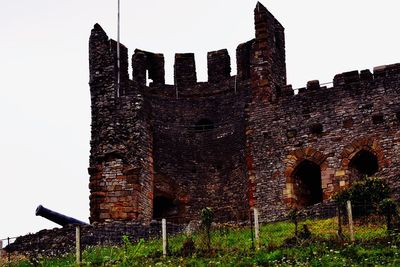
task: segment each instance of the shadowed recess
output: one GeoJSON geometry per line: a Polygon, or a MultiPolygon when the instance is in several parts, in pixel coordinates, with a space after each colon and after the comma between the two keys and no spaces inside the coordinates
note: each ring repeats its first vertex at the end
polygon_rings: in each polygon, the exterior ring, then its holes
{"type": "Polygon", "coordinates": [[[320,167],[316,164],[307,160],[305,160],[299,164],[295,171],[293,176],[295,185],[294,190],[297,200],[297,204],[298,208],[306,207],[314,204],[322,202],[321,172],[320,167]]]}
{"type": "Polygon", "coordinates": [[[352,176],[355,178],[361,178],[365,176],[371,176],[375,174],[378,170],[379,168],[377,158],[374,154],[369,151],[365,150],[362,150],[356,154],[351,160],[349,165],[352,171],[352,176]]]}

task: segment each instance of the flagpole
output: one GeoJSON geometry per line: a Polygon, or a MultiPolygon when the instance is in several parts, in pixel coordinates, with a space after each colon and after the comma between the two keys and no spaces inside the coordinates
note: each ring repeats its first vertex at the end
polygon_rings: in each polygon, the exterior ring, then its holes
{"type": "Polygon", "coordinates": [[[120,95],[120,0],[118,0],[118,6],[117,25],[117,72],[117,97],[121,96],[120,95]]]}

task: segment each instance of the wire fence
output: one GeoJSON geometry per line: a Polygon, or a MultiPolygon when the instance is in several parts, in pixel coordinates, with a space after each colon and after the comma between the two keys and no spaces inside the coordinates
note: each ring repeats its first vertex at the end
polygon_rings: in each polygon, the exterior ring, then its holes
{"type": "Polygon", "coordinates": [[[23,254],[31,263],[38,262],[45,257],[65,256],[75,250],[76,263],[89,262],[96,264],[103,264],[107,261],[120,256],[120,253],[137,253],[141,249],[148,254],[168,257],[170,255],[189,256],[196,252],[213,251],[221,251],[235,253],[239,251],[264,250],[270,250],[283,247],[293,247],[302,246],[311,242],[321,242],[326,241],[340,243],[363,242],[374,242],[380,239],[390,238],[394,234],[398,235],[400,223],[396,216],[392,216],[389,223],[387,214],[379,214],[375,208],[367,203],[348,203],[344,205],[322,205],[317,209],[291,210],[278,220],[268,221],[263,213],[255,208],[237,211],[235,216],[219,213],[218,217],[209,218],[210,226],[206,225],[203,212],[199,219],[189,221],[184,217],[177,216],[154,221],[147,226],[143,225],[122,223],[105,225],[83,226],[71,226],[57,230],[51,230],[33,235],[26,239],[20,238],[13,245],[26,245],[25,249],[30,249],[29,253],[13,253],[11,249],[16,238],[3,239],[2,247],[9,247],[2,251],[0,259],[0,266],[10,265],[13,261],[21,259],[16,256],[23,254]],[[93,252],[98,255],[97,262],[90,256],[93,252]],[[65,250],[58,250],[56,245],[61,245],[65,250]],[[143,240],[147,240],[146,247],[143,246],[143,240]]]}
{"type": "Polygon", "coordinates": [[[11,253],[5,251],[4,249],[7,245],[8,246],[14,242],[17,238],[18,237],[6,237],[8,238],[0,239],[0,266],[10,266],[10,265],[12,261],[11,253]]]}

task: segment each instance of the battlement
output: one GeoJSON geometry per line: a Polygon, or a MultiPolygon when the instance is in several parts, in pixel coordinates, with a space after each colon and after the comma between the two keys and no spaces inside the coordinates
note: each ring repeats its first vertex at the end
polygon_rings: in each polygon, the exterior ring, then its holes
{"type": "Polygon", "coordinates": [[[164,58],[163,54],[157,54],[136,49],[132,57],[132,76],[134,81],[138,84],[142,86],[146,86],[146,72],[148,72],[148,78],[152,80],[152,85],[161,85],[165,84],[165,79],[164,58]]]}
{"type": "MultiPolygon", "coordinates": [[[[132,59],[132,80],[137,86],[142,87],[149,85],[149,87],[162,87],[165,83],[165,62],[164,55],[160,53],[155,53],[138,49],[135,49],[132,59]],[[151,80],[149,83],[147,79],[151,80]]],[[[116,49],[117,43],[113,40],[109,38],[100,25],[96,24],[93,29],[90,40],[91,54],[90,52],[91,76],[91,81],[97,77],[106,75],[105,70],[109,72],[117,72],[117,60],[116,49]]],[[[193,53],[175,53],[174,74],[174,85],[183,89],[194,86],[198,84],[197,79],[195,56],[193,53]]],[[[217,84],[231,79],[231,59],[227,49],[223,49],[216,51],[207,52],[207,64],[208,82],[211,84],[217,84]]],[[[237,71],[240,80],[246,80],[250,78],[250,59],[253,40],[238,46],[237,51],[238,66],[237,71]]],[[[121,62],[121,80],[127,85],[128,75],[128,49],[122,44],[120,44],[121,62]]]]}
{"type": "MultiPolygon", "coordinates": [[[[236,83],[250,80],[252,76],[252,68],[258,68],[259,75],[264,78],[272,73],[277,73],[276,84],[283,85],[286,81],[284,41],[283,27],[263,5],[258,3],[254,11],[255,23],[255,39],[239,45],[236,50],[237,66],[237,74],[235,78],[236,83]],[[270,62],[267,67],[264,62],[270,62]]],[[[132,56],[132,80],[129,79],[128,70],[128,49],[120,43],[120,78],[119,95],[130,94],[138,89],[151,88],[166,88],[167,92],[170,86],[165,84],[165,60],[163,54],[136,49],[132,56]]],[[[91,33],[89,44],[90,78],[91,84],[96,82],[104,84],[105,79],[111,85],[107,87],[111,97],[113,89],[118,90],[116,85],[118,73],[117,54],[117,44],[114,40],[110,39],[100,25],[96,24],[91,33]]],[[[176,53],[174,67],[174,90],[180,93],[187,94],[191,89],[204,87],[204,83],[197,83],[197,77],[195,55],[191,53],[176,53]]],[[[211,87],[216,84],[226,83],[232,79],[231,72],[231,58],[227,49],[207,52],[207,66],[208,80],[207,84],[211,87]]]]}
{"type": "Polygon", "coordinates": [[[375,86],[377,84],[392,80],[400,80],[400,63],[386,65],[378,66],[373,68],[373,73],[368,69],[363,70],[359,71],[357,70],[340,73],[335,75],[332,82],[323,84],[328,85],[332,84],[333,87],[321,86],[319,80],[312,80],[308,82],[306,87],[295,89],[292,88],[292,85],[287,85],[283,87],[281,92],[283,96],[291,96],[295,95],[296,90],[300,94],[323,89],[327,89],[340,88],[347,89],[362,86],[363,89],[368,90],[371,86],[375,86]]]}
{"type": "MultiPolygon", "coordinates": [[[[100,25],[96,24],[93,29],[90,39],[90,63],[91,67],[90,72],[91,73],[90,80],[92,82],[97,78],[104,77],[108,75],[115,78],[117,73],[117,59],[116,48],[117,44],[114,40],[110,39],[100,25]]],[[[165,85],[165,62],[163,54],[150,52],[138,49],[135,49],[132,59],[132,80],[137,87],[144,87],[148,84],[149,87],[161,87],[165,85]],[[147,79],[152,80],[148,83],[147,79]]],[[[175,56],[174,71],[174,85],[183,90],[189,87],[192,87],[198,84],[196,71],[195,56],[193,53],[177,53],[175,56]]],[[[231,78],[231,66],[230,57],[226,48],[218,51],[212,51],[207,54],[208,79],[209,83],[214,84],[226,81],[231,78]]],[[[128,49],[122,44],[120,44],[121,62],[120,73],[121,71],[121,84],[125,85],[129,84],[128,65],[128,49]]],[[[249,64],[246,65],[247,71],[242,68],[238,69],[239,73],[249,72],[249,64]]],[[[249,58],[243,59],[248,63],[250,60],[250,54],[248,50],[246,56],[249,58]]],[[[246,78],[250,78],[248,74],[246,78]]]]}
{"type": "MultiPolygon", "coordinates": [[[[201,90],[215,92],[206,88],[214,88],[213,84],[229,84],[229,91],[237,90],[232,83],[233,77],[237,83],[251,79],[251,69],[255,64],[253,54],[257,60],[261,54],[254,53],[256,43],[263,39],[268,34],[264,32],[265,20],[273,20],[277,24],[275,32],[280,34],[283,28],[269,12],[261,6],[257,5],[255,12],[256,24],[256,38],[247,42],[238,45],[236,52],[237,64],[237,76],[231,77],[231,67],[230,56],[227,49],[212,51],[207,53],[208,82],[197,83],[195,57],[193,53],[179,53],[175,54],[174,75],[174,87],[165,84],[165,64],[164,55],[160,53],[154,53],[138,49],[135,50],[132,56],[132,80],[137,87],[146,87],[148,77],[151,81],[148,86],[162,91],[169,92],[174,95],[177,87],[181,95],[201,95],[201,90]]],[[[109,76],[117,78],[117,42],[109,38],[99,24],[95,24],[90,37],[90,84],[97,79],[103,80],[109,76]]],[[[386,79],[398,78],[400,71],[400,63],[375,67],[372,73],[369,69],[350,71],[335,75],[332,83],[334,87],[341,87],[354,86],[360,83],[372,83],[386,79]]],[[[128,49],[120,43],[120,55],[121,65],[120,69],[122,93],[132,91],[128,87],[129,82],[128,67],[128,49]]],[[[321,86],[318,80],[308,81],[306,87],[295,89],[290,85],[281,86],[280,96],[288,96],[295,95],[295,90],[300,94],[315,90],[327,88],[327,86],[321,86]]]]}
{"type": "Polygon", "coordinates": [[[208,81],[211,83],[217,83],[230,77],[231,70],[230,57],[228,53],[227,49],[217,51],[209,52],[207,55],[208,77],[208,81]]]}

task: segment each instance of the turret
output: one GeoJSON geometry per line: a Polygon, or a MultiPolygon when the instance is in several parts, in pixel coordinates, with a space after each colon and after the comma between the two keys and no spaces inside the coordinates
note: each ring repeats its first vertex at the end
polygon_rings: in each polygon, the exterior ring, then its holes
{"type": "MultiPolygon", "coordinates": [[[[117,50],[117,42],[108,38],[108,36],[99,24],[95,24],[93,29],[92,29],[89,41],[89,59],[90,79],[89,83],[91,88],[92,99],[100,94],[102,97],[106,96],[111,99],[117,95],[117,77],[118,73],[117,50]]],[[[124,45],[120,44],[120,95],[123,95],[128,85],[129,78],[128,71],[128,50],[124,45]]]]}
{"type": "Polygon", "coordinates": [[[128,70],[128,49],[120,43],[120,83],[118,87],[118,75],[117,42],[110,40],[100,25],[96,24],[91,33],[89,46],[91,109],[92,114],[90,164],[89,170],[90,180],[90,222],[102,222],[110,220],[121,221],[137,220],[150,221],[151,217],[152,198],[149,197],[152,186],[151,137],[144,110],[144,101],[139,88],[146,83],[146,71],[149,71],[149,75],[153,82],[164,84],[164,60],[162,55],[149,53],[137,50],[133,58],[134,81],[129,81],[128,70]]]}
{"type": "Polygon", "coordinates": [[[272,102],[280,93],[280,88],[286,85],[285,43],[284,36],[284,29],[280,23],[275,18],[262,4],[258,2],[254,12],[255,16],[255,41],[252,48],[251,69],[251,76],[253,89],[257,95],[262,95],[272,102]]]}
{"type": "Polygon", "coordinates": [[[248,120],[246,127],[246,154],[249,206],[258,206],[257,200],[256,187],[257,175],[255,164],[256,156],[254,152],[260,144],[253,143],[257,136],[264,136],[262,131],[260,125],[264,125],[264,120],[260,118],[260,114],[264,114],[266,107],[277,101],[282,94],[282,89],[286,84],[285,46],[284,35],[284,28],[264,6],[258,2],[254,11],[255,27],[255,39],[243,44],[239,45],[237,49],[237,77],[238,81],[251,80],[248,108],[246,109],[248,120]]]}

